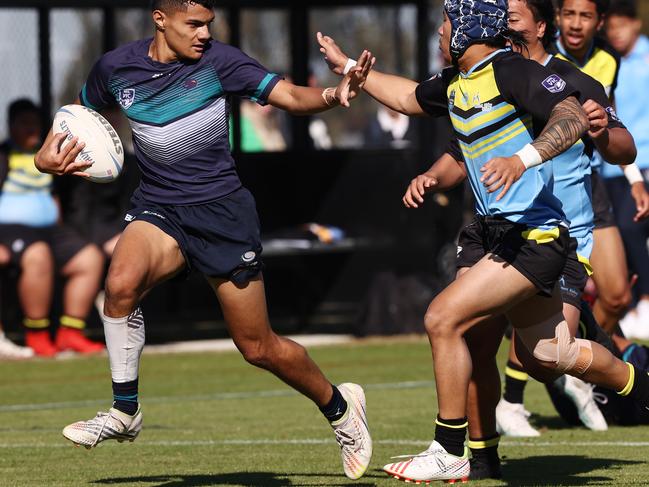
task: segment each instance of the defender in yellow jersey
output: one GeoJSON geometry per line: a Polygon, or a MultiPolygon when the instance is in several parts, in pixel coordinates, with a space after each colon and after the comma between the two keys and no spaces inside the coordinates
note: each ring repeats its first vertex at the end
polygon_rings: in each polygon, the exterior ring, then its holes
{"type": "MultiPolygon", "coordinates": [[[[622,239],[614,215],[611,203],[598,169],[602,163],[600,159],[596,158],[593,165],[592,183],[593,205],[595,216],[594,244],[591,260],[594,271],[593,279],[598,287],[598,298],[593,308],[596,319],[607,332],[612,333],[631,301],[631,296],[625,252],[622,239]]],[[[614,99],[620,60],[619,55],[604,41],[597,36],[602,27],[609,4],[608,0],[558,0],[557,21],[560,33],[553,50],[558,56],[566,59],[600,82],[609,92],[609,96],[614,99]]],[[[631,193],[639,211],[638,218],[646,218],[649,214],[649,196],[642,181],[629,180],[631,184],[631,193]]],[[[632,164],[626,167],[624,171],[630,179],[636,165],[632,164]]]]}
{"type": "MultiPolygon", "coordinates": [[[[409,115],[451,116],[474,194],[479,201],[478,208],[483,234],[484,257],[462,274],[432,301],[425,316],[425,324],[433,354],[439,412],[436,421],[435,439],[427,450],[404,461],[385,465],[384,470],[395,478],[416,482],[462,478],[469,473],[467,452],[465,448],[467,395],[472,365],[464,335],[485,325],[481,317],[504,313],[516,328],[523,344],[537,365],[547,371],[583,376],[621,391],[630,391],[643,404],[649,405],[649,376],[638,374],[637,382],[626,364],[616,359],[602,346],[572,337],[564,318],[556,284],[569,248],[562,223],[551,229],[556,209],[543,164],[573,146],[589,126],[588,119],[573,94],[577,93],[561,76],[504,48],[514,36],[507,28],[507,2],[503,0],[446,0],[444,22],[440,32],[440,49],[453,58],[455,66],[422,83],[374,71],[368,74],[364,88],[375,99],[393,109],[409,115]]],[[[333,70],[342,73],[349,60],[330,38],[319,35],[321,49],[333,70]]]]}

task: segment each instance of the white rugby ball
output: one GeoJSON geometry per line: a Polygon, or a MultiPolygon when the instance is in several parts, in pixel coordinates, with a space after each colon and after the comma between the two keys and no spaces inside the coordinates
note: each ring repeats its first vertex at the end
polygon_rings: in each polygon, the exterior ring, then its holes
{"type": "Polygon", "coordinates": [[[85,162],[93,164],[83,171],[89,175],[88,180],[99,183],[108,183],[114,181],[122,171],[124,160],[124,152],[122,143],[116,131],[104,117],[92,109],[79,105],[67,105],[60,108],[55,115],[53,125],[54,134],[63,133],[68,133],[67,141],[76,136],[82,142],[86,144],[84,149],[74,162],[85,162]]]}

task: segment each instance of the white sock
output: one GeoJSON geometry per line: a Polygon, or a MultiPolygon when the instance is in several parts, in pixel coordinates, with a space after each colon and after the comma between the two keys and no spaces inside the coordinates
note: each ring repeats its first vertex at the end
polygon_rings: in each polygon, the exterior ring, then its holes
{"type": "Polygon", "coordinates": [[[145,342],[145,331],[143,315],[139,307],[131,315],[120,318],[110,318],[101,313],[101,318],[103,322],[106,342],[110,362],[112,381],[120,383],[129,382],[138,378],[139,364],[140,358],[145,342]]]}

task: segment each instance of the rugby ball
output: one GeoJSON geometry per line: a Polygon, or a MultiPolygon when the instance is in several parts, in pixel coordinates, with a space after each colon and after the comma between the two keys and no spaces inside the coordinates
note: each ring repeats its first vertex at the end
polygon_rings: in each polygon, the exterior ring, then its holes
{"type": "Polygon", "coordinates": [[[93,164],[83,171],[89,175],[86,179],[98,183],[108,183],[114,181],[122,171],[124,159],[124,152],[122,143],[116,131],[104,117],[92,109],[79,105],[67,105],[60,108],[55,115],[53,125],[53,134],[67,133],[67,142],[76,136],[82,142],[86,144],[84,149],[74,162],[85,162],[93,164]]]}

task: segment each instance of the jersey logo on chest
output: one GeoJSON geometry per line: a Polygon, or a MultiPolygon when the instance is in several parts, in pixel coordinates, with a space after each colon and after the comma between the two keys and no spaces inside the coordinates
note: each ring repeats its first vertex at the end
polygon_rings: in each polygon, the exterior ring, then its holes
{"type": "Polygon", "coordinates": [[[135,100],[135,89],[122,89],[119,94],[119,103],[123,109],[127,109],[131,107],[135,100]]]}

